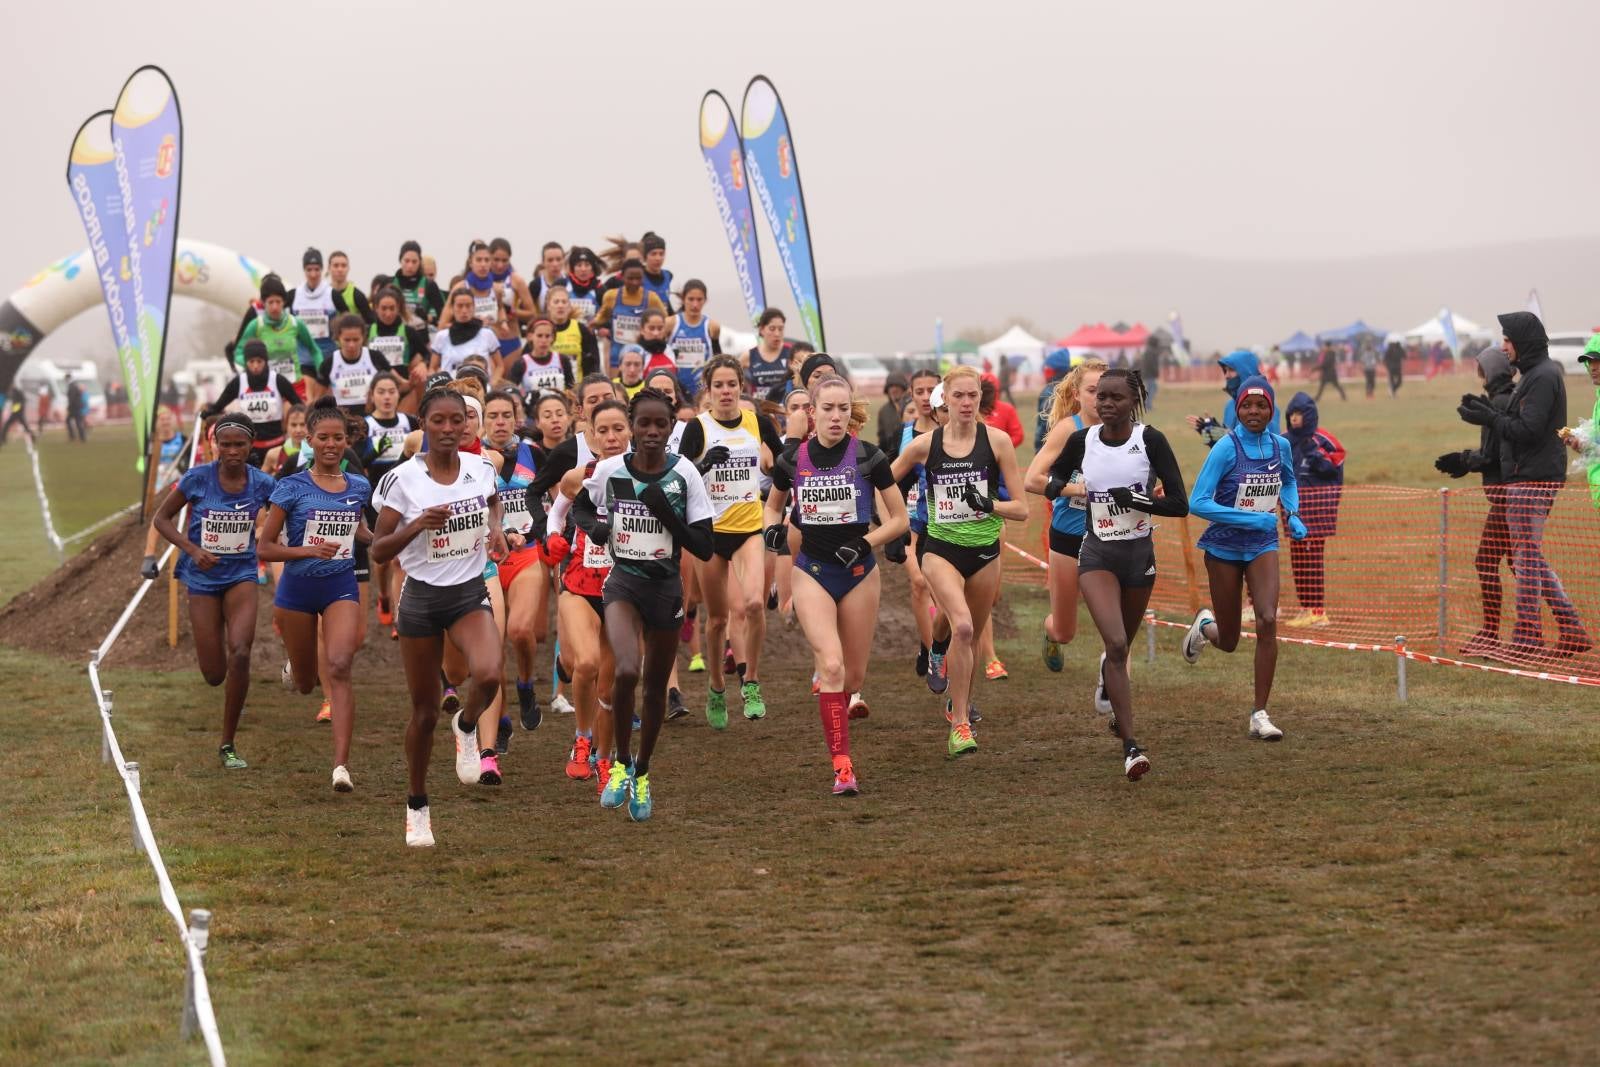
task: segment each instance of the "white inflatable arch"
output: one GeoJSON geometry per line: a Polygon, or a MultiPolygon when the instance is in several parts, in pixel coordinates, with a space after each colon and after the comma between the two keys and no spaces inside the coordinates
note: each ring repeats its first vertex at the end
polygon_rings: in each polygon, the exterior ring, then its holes
{"type": "MultiPolygon", "coordinates": [[[[54,263],[38,273],[0,305],[0,391],[8,390],[21,364],[45,336],[75,316],[103,303],[103,294],[88,248],[54,263]]],[[[205,242],[179,239],[175,261],[173,294],[202,300],[241,315],[249,302],[257,296],[262,279],[271,269],[242,254],[205,242]]]]}

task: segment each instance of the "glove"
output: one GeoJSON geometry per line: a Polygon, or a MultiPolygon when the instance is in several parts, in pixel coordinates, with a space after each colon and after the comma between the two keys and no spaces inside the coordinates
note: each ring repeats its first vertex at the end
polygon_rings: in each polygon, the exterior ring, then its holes
{"type": "Polygon", "coordinates": [[[995,508],[993,500],[979,493],[975,483],[968,482],[963,485],[963,500],[970,509],[985,514],[991,514],[995,508]]]}
{"type": "Polygon", "coordinates": [[[715,467],[724,464],[730,456],[730,450],[724,445],[719,444],[706,450],[696,465],[697,470],[703,475],[715,467]]]}
{"type": "Polygon", "coordinates": [[[570,543],[560,534],[546,536],[542,549],[542,557],[547,565],[551,567],[557,566],[566,558],[570,551],[570,543]]]}
{"type": "Polygon", "coordinates": [[[677,524],[678,519],[666,495],[658,483],[651,483],[643,488],[638,495],[639,501],[644,504],[651,514],[669,528],[677,524]]]}
{"type": "Polygon", "coordinates": [[[1297,541],[1304,540],[1308,535],[1308,530],[1298,515],[1290,515],[1288,521],[1288,528],[1291,539],[1297,541]]]}
{"type": "Polygon", "coordinates": [[[859,537],[835,550],[835,557],[839,563],[847,567],[851,567],[872,554],[872,548],[869,542],[863,537],[859,537]]]}
{"type": "Polygon", "coordinates": [[[585,531],[590,540],[597,545],[602,546],[608,544],[611,533],[611,529],[608,523],[602,521],[595,523],[592,530],[585,531]]]}
{"type": "Polygon", "coordinates": [[[890,562],[903,565],[907,559],[907,550],[909,542],[909,535],[905,535],[888,543],[883,546],[883,554],[885,559],[890,562]]]}
{"type": "Polygon", "coordinates": [[[1062,492],[1068,483],[1058,475],[1052,474],[1047,481],[1045,492],[1046,499],[1052,502],[1061,497],[1062,492]]]}
{"type": "Polygon", "coordinates": [[[787,524],[779,523],[765,527],[763,534],[763,541],[766,551],[781,554],[787,543],[788,531],[787,524]]]}
{"type": "Polygon", "coordinates": [[[1136,492],[1129,487],[1114,487],[1107,491],[1113,501],[1118,507],[1149,512],[1154,503],[1147,494],[1136,492]]]}
{"type": "Polygon", "coordinates": [[[1459,417],[1466,423],[1481,426],[1490,424],[1494,419],[1495,413],[1494,409],[1484,397],[1474,394],[1468,394],[1463,396],[1461,403],[1457,409],[1459,417]]]}
{"type": "Polygon", "coordinates": [[[1464,477],[1468,472],[1466,454],[1462,452],[1453,452],[1441,455],[1436,460],[1434,465],[1437,470],[1454,478],[1464,477]]]}

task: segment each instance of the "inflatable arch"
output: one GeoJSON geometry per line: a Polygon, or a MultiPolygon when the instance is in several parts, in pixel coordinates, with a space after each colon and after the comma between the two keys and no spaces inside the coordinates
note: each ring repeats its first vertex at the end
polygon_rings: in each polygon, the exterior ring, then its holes
{"type": "MultiPolygon", "coordinates": [[[[88,249],[48,265],[0,305],[0,392],[8,391],[22,363],[47,335],[76,315],[103,303],[103,292],[88,249]]],[[[239,253],[204,242],[180,239],[175,253],[173,294],[200,299],[241,315],[248,303],[257,296],[261,280],[271,269],[239,253]]]]}

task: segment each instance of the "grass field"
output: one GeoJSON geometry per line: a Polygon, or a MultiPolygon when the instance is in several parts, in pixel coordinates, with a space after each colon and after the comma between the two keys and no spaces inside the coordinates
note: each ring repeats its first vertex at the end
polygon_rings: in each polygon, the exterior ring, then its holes
{"type": "MultiPolygon", "coordinates": [[[[1137,723],[1156,770],[1136,787],[1121,779],[1118,749],[1089,703],[1097,644],[1080,634],[1059,677],[1037,662],[1041,593],[1019,586],[1010,594],[1021,637],[1000,643],[1013,677],[979,686],[981,753],[954,765],[943,758],[943,719],[908,663],[877,660],[867,688],[874,715],[852,732],[864,796],[832,801],[820,731],[792,634],[777,623],[769,639],[792,669],[768,675],[770,718],[713,735],[698,716],[667,729],[656,761],[657,817],[644,827],[598,809],[591,786],[562,779],[566,722],[515,737],[500,791],[456,785],[441,737],[433,775],[437,849],[418,856],[401,847],[403,686],[393,675],[360,676],[353,797],[327,790],[328,740],[313,703],[274,686],[276,642],[263,633],[240,746],[253,768],[227,777],[214,764],[217,695],[192,674],[107,669],[124,751],[143,765],[145,800],[184,906],[215,910],[208,974],[231,1063],[593,1062],[848,1063],[1582,1063],[1600,1060],[1600,734],[1586,690],[1413,667],[1411,703],[1394,703],[1392,657],[1284,648],[1274,709],[1289,738],[1275,747],[1245,741],[1249,661],[1212,653],[1189,669],[1165,630],[1157,663],[1135,665],[1137,723]]],[[[11,964],[0,971],[0,1062],[199,1063],[199,1045],[177,1045],[182,960],[145,860],[132,853],[119,778],[98,762],[97,726],[80,663],[0,649],[11,698],[0,711],[0,776],[12,786],[0,840],[0,941],[11,964]]],[[[1326,404],[1324,420],[1352,448],[1352,479],[1381,469],[1403,484],[1431,484],[1433,441],[1471,443],[1444,402],[1461,388],[1442,382],[1411,394],[1432,404],[1326,404]]],[[[1157,424],[1215,404],[1215,390],[1162,393],[1157,424]]],[[[123,502],[89,478],[84,523],[123,502]]],[[[37,512],[9,508],[0,535],[13,545],[37,512]]],[[[16,486],[20,450],[0,452],[0,487],[16,486]]]]}

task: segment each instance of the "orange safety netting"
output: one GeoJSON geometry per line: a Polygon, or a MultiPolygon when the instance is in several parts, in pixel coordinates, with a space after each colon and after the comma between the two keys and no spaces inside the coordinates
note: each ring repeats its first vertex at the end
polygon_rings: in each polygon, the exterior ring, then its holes
{"type": "MultiPolygon", "coordinates": [[[[1414,659],[1600,686],[1600,653],[1591,648],[1600,629],[1600,514],[1586,489],[1549,483],[1525,483],[1513,486],[1435,490],[1352,484],[1338,492],[1333,536],[1291,544],[1286,534],[1280,536],[1279,638],[1332,647],[1387,650],[1403,635],[1402,654],[1414,659]]],[[[1155,535],[1159,574],[1149,607],[1167,621],[1189,619],[1196,607],[1210,603],[1203,553],[1194,546],[1207,524],[1194,516],[1185,520],[1157,519],[1155,535]]],[[[1046,577],[1048,512],[1035,497],[1029,522],[1007,526],[1006,581],[1041,585],[1046,577]]],[[[1313,499],[1302,491],[1302,517],[1320,505],[1326,514],[1334,498],[1313,499]]]]}

